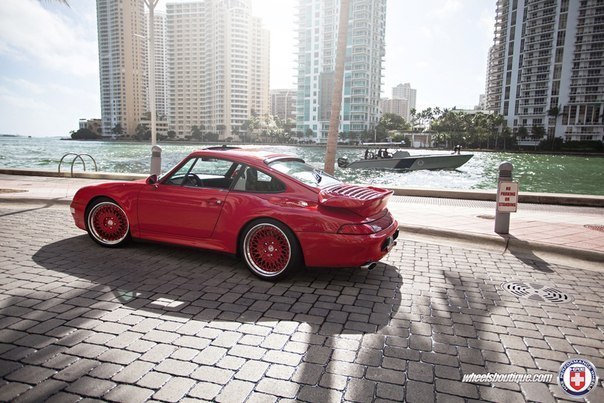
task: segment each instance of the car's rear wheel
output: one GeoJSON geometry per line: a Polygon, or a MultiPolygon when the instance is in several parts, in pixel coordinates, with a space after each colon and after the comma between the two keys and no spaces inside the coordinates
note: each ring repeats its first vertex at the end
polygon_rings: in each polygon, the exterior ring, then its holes
{"type": "Polygon", "coordinates": [[[250,270],[259,277],[265,280],[276,280],[285,277],[298,267],[300,260],[300,249],[296,238],[292,231],[286,226],[278,221],[270,219],[261,219],[252,222],[246,226],[243,232],[243,239],[241,243],[241,255],[250,270]]]}
{"type": "Polygon", "coordinates": [[[112,200],[107,198],[102,198],[96,200],[89,208],[86,220],[88,233],[93,240],[103,246],[110,247],[117,247],[122,245],[130,240],[130,230],[128,217],[122,208],[112,200]]]}

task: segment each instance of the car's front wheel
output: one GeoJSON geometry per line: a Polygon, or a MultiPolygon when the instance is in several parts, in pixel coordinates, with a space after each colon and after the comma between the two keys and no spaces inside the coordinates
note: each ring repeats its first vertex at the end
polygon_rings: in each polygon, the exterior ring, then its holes
{"type": "Polygon", "coordinates": [[[89,208],[86,220],[88,233],[93,240],[103,246],[110,247],[117,247],[122,245],[130,240],[130,230],[128,217],[122,208],[112,200],[107,198],[102,198],[96,200],[89,208]]]}
{"type": "Polygon", "coordinates": [[[284,277],[297,268],[300,263],[300,249],[296,238],[292,231],[286,226],[278,221],[270,219],[260,219],[252,222],[246,226],[243,232],[243,239],[241,243],[241,255],[249,269],[260,278],[273,281],[284,277]]]}

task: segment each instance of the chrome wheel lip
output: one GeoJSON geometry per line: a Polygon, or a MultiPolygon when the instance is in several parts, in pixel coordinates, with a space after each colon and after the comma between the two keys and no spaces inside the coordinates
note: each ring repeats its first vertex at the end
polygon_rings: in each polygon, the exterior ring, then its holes
{"type": "Polygon", "coordinates": [[[87,222],[88,227],[95,240],[104,245],[110,245],[108,246],[116,245],[120,243],[128,236],[129,232],[129,221],[127,215],[121,207],[115,203],[111,202],[102,202],[97,204],[93,207],[88,215],[87,222]],[[126,222],[126,230],[124,234],[119,238],[114,240],[110,240],[106,239],[101,235],[97,231],[94,224],[94,217],[97,212],[102,208],[107,206],[111,206],[111,207],[119,210],[126,222]]]}
{"type": "Polygon", "coordinates": [[[251,269],[263,277],[275,277],[283,273],[290,263],[292,256],[292,250],[290,241],[286,234],[282,229],[275,225],[270,223],[260,223],[255,225],[247,231],[243,242],[244,258],[251,269]],[[277,271],[268,271],[258,266],[252,256],[250,249],[250,243],[255,233],[263,227],[269,227],[278,232],[285,242],[289,251],[287,258],[287,260],[283,266],[283,268],[277,271]]]}

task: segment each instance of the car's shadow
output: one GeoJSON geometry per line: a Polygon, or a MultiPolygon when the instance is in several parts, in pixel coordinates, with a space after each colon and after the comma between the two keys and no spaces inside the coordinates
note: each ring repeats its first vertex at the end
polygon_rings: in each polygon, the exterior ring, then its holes
{"type": "Polygon", "coordinates": [[[313,388],[305,391],[304,386],[292,396],[286,390],[282,397],[299,398],[300,393],[313,393],[320,399],[337,390],[348,375],[355,375],[365,365],[373,365],[370,378],[376,381],[383,377],[400,376],[400,385],[405,382],[404,367],[395,372],[380,365],[385,348],[406,347],[409,330],[407,321],[397,319],[401,298],[400,291],[403,281],[396,267],[380,262],[372,272],[359,269],[302,269],[289,278],[276,283],[268,282],[255,278],[236,257],[197,250],[145,243],[133,243],[124,248],[110,249],[96,246],[86,235],[61,240],[42,247],[33,255],[33,260],[40,266],[61,274],[61,282],[81,292],[71,290],[62,304],[69,305],[73,298],[75,307],[89,300],[86,317],[100,320],[118,310],[122,312],[114,317],[134,316],[172,321],[193,330],[189,336],[210,338],[208,345],[227,333],[236,340],[229,348],[238,350],[239,357],[265,359],[240,351],[267,351],[267,364],[285,364],[284,370],[295,371],[290,375],[284,372],[283,377],[313,388]],[[256,345],[245,344],[254,337],[258,338],[256,345]],[[211,327],[213,332],[202,331],[211,327]]]}

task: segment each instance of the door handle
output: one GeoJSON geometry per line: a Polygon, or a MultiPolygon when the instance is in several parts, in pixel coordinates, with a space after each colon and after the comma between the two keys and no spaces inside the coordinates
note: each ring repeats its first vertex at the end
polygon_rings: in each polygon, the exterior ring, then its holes
{"type": "Polygon", "coordinates": [[[209,205],[217,205],[219,206],[224,202],[220,199],[212,198],[214,199],[209,199],[208,202],[209,205]]]}

